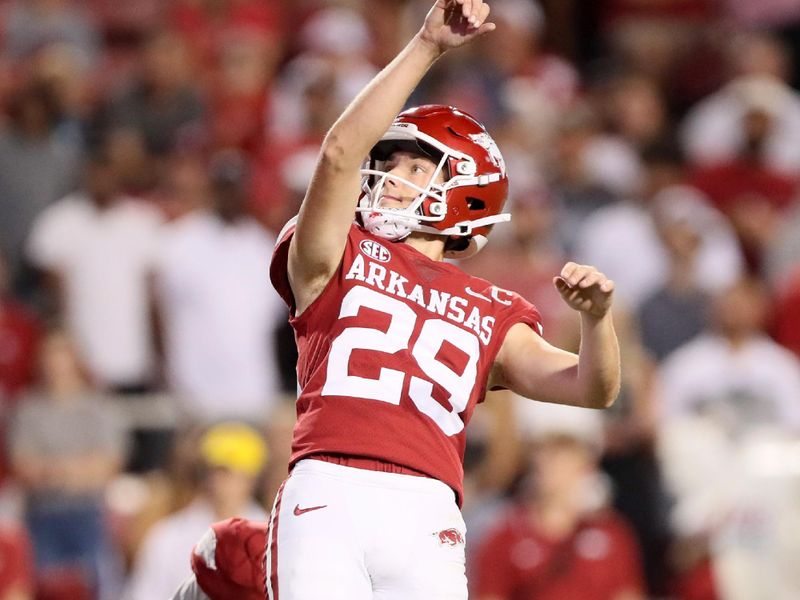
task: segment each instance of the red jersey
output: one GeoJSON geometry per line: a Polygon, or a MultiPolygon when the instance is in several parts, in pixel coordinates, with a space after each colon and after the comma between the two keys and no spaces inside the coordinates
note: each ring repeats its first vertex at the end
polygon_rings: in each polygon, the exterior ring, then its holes
{"type": "Polygon", "coordinates": [[[300,388],[290,464],[313,454],[335,454],[376,459],[405,467],[447,483],[461,500],[466,426],[477,403],[483,400],[490,370],[510,326],[522,322],[541,334],[540,316],[535,307],[518,295],[467,274],[452,264],[431,260],[406,243],[393,243],[372,235],[355,225],[350,229],[341,264],[321,294],[300,316],[294,316],[294,300],[287,277],[288,246],[295,227],[291,221],[279,237],[271,267],[271,282],[289,306],[299,354],[297,371],[300,388]]]}
{"type": "Polygon", "coordinates": [[[563,540],[555,540],[548,537],[535,526],[523,506],[511,510],[506,518],[493,531],[488,533],[476,555],[475,566],[475,590],[478,597],[495,596],[510,600],[611,600],[624,591],[638,592],[643,595],[644,585],[638,545],[631,528],[620,516],[610,510],[590,516],[578,525],[573,533],[563,540]]]}
{"type": "Polygon", "coordinates": [[[238,517],[213,524],[212,528],[197,545],[192,552],[191,563],[198,585],[211,598],[218,600],[264,600],[267,596],[265,562],[267,523],[250,521],[238,517]]]}

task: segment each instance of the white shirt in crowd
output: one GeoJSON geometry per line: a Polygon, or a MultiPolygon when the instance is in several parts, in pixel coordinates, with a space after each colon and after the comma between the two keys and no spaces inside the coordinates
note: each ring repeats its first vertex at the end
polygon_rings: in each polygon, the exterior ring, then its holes
{"type": "Polygon", "coordinates": [[[770,167],[789,174],[795,173],[800,167],[800,95],[784,82],[764,76],[751,76],[738,78],[695,105],[688,113],[681,126],[681,139],[689,160],[692,164],[707,165],[731,160],[741,151],[744,140],[744,118],[749,110],[755,109],[769,114],[774,121],[765,142],[764,157],[770,167]]]}
{"type": "Polygon", "coordinates": [[[98,208],[85,194],[77,193],[68,196],[45,209],[34,222],[27,246],[28,255],[34,266],[57,273],[64,279],[67,325],[74,336],[89,370],[103,384],[115,385],[138,384],[148,381],[153,364],[152,334],[149,307],[148,280],[154,261],[162,218],[155,208],[125,197],[104,209],[98,208]]]}
{"type": "MultiPolygon", "coordinates": [[[[621,201],[594,211],[586,220],[580,230],[576,252],[579,262],[594,265],[615,281],[617,298],[629,309],[635,310],[654,293],[665,285],[669,277],[670,259],[658,233],[652,214],[645,205],[631,201],[621,201]]],[[[740,277],[744,263],[734,232],[722,217],[718,215],[701,234],[701,243],[695,263],[695,282],[699,289],[713,293],[730,285],[740,277]]],[[[705,211],[717,213],[708,206],[705,211]]]]}
{"type": "Polygon", "coordinates": [[[765,336],[756,336],[735,348],[721,336],[704,333],[678,349],[667,357],[660,370],[660,385],[659,396],[666,420],[698,415],[710,416],[734,437],[748,430],[764,426],[777,427],[786,431],[800,432],[800,363],[792,353],[765,336]]]}
{"type": "Polygon", "coordinates": [[[260,421],[264,419],[280,387],[274,345],[274,333],[278,323],[286,318],[286,310],[270,283],[268,273],[274,242],[270,234],[252,219],[243,219],[234,224],[226,224],[209,211],[199,211],[188,215],[164,228],[157,274],[157,287],[164,327],[168,382],[194,418],[211,421],[226,418],[237,418],[260,421]]]}

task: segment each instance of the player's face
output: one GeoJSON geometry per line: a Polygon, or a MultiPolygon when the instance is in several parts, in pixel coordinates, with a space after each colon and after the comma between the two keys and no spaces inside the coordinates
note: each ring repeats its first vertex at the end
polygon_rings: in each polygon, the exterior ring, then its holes
{"type": "MultiPolygon", "coordinates": [[[[385,164],[385,171],[397,177],[408,181],[422,188],[427,188],[435,174],[435,179],[432,183],[443,183],[445,174],[441,171],[436,173],[437,164],[428,158],[424,156],[405,151],[395,151],[389,157],[385,164]]],[[[387,208],[402,208],[408,206],[420,192],[392,177],[386,179],[386,180],[381,196],[380,206],[387,208]]]]}

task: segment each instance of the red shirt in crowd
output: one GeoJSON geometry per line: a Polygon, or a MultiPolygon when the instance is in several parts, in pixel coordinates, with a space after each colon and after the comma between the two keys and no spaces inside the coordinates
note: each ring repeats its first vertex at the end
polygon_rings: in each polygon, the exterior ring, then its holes
{"type": "Polygon", "coordinates": [[[477,554],[474,587],[476,600],[495,596],[504,600],[613,600],[617,594],[625,591],[643,594],[644,584],[638,545],[632,530],[622,517],[610,510],[599,512],[581,522],[572,534],[564,539],[551,539],[533,523],[528,508],[516,507],[486,537],[477,554]]]}
{"type": "Polygon", "coordinates": [[[34,375],[36,359],[37,344],[39,336],[39,327],[35,318],[28,310],[16,303],[8,301],[0,301],[0,399],[12,398],[24,388],[30,384],[34,375]]]}
{"type": "Polygon", "coordinates": [[[734,160],[729,162],[698,169],[692,174],[691,184],[707,195],[712,202],[720,211],[729,216],[739,203],[753,197],[762,199],[778,210],[782,210],[792,202],[798,190],[797,181],[767,167],[753,164],[746,161],[734,160]]]}
{"type": "Polygon", "coordinates": [[[23,529],[10,524],[0,523],[0,597],[4,598],[13,591],[29,594],[33,594],[33,563],[32,552],[29,541],[23,529]]]}
{"type": "Polygon", "coordinates": [[[773,334],[776,340],[782,345],[792,351],[800,358],[800,267],[794,271],[789,281],[778,298],[774,310],[773,334]]]}

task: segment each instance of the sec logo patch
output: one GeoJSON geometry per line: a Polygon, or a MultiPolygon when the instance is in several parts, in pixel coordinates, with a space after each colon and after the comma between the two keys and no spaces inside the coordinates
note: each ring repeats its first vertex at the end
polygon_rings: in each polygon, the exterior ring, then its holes
{"type": "Polygon", "coordinates": [[[362,240],[360,243],[360,249],[365,255],[380,262],[388,262],[391,258],[391,254],[388,249],[381,244],[373,240],[362,240]]]}

